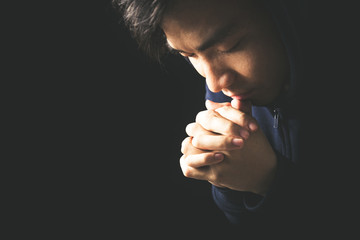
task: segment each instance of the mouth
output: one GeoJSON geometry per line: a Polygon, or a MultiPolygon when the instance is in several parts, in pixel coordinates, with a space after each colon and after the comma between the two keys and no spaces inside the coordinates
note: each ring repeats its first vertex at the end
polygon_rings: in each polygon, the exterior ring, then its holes
{"type": "Polygon", "coordinates": [[[229,94],[223,93],[226,95],[234,99],[241,100],[247,100],[252,96],[253,92],[253,90],[248,90],[250,91],[247,91],[243,93],[233,93],[229,94]]]}

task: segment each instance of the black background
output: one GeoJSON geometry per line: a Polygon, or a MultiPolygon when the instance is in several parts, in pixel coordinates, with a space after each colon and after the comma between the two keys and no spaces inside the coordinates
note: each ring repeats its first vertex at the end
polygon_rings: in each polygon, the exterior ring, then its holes
{"type": "Polygon", "coordinates": [[[204,109],[205,86],[204,81],[187,62],[178,56],[168,56],[164,67],[151,60],[140,51],[128,32],[119,22],[108,1],[86,2],[68,4],[62,3],[37,6],[13,6],[18,15],[12,18],[12,26],[10,30],[13,34],[9,44],[9,68],[11,81],[10,103],[11,141],[15,146],[11,156],[15,169],[6,182],[11,184],[9,224],[27,230],[15,231],[18,235],[25,231],[40,236],[99,236],[102,240],[128,233],[143,236],[166,236],[170,229],[172,235],[201,233],[206,229],[227,227],[227,222],[224,216],[212,201],[210,183],[184,178],[179,164],[181,142],[186,137],[185,128],[187,124],[194,121],[197,113],[204,109]]]}
{"type": "MultiPolygon", "coordinates": [[[[5,198],[10,200],[4,205],[9,214],[5,217],[15,239],[18,234],[50,238],[58,236],[80,238],[86,236],[103,239],[117,238],[129,233],[136,236],[166,236],[171,229],[171,236],[221,232],[227,230],[227,221],[212,201],[209,183],[185,178],[182,174],[179,164],[181,141],[186,137],[185,126],[194,120],[197,112],[204,109],[204,81],[181,57],[169,56],[163,68],[151,61],[139,50],[127,31],[117,21],[108,1],[77,1],[70,3],[63,2],[35,4],[18,2],[2,9],[10,11],[5,34],[3,76],[5,106],[4,113],[8,134],[4,135],[5,140],[4,148],[7,153],[4,170],[5,198]]],[[[358,136],[356,116],[358,99],[357,88],[357,60],[356,19],[351,6],[342,8],[327,1],[323,4],[310,3],[310,22],[305,52],[308,78],[302,83],[304,124],[302,135],[305,140],[304,153],[309,182],[314,181],[314,189],[308,197],[315,214],[307,219],[323,232],[345,225],[352,231],[352,215],[357,210],[355,170],[357,142],[350,140],[358,136]]]]}

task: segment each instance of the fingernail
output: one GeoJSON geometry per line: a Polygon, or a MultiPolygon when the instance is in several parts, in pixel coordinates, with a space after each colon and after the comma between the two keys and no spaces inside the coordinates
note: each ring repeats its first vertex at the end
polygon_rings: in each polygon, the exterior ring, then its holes
{"type": "Polygon", "coordinates": [[[249,136],[249,132],[248,131],[244,129],[240,129],[240,136],[244,139],[246,140],[249,136]]]}
{"type": "Polygon", "coordinates": [[[255,122],[250,122],[249,124],[249,128],[252,132],[253,131],[257,130],[258,127],[257,124],[253,123],[255,122]]]}
{"type": "Polygon", "coordinates": [[[215,153],[214,157],[216,161],[222,161],[223,159],[223,154],[219,153],[215,153]]]}
{"type": "Polygon", "coordinates": [[[238,147],[241,147],[243,144],[243,139],[238,138],[234,138],[232,141],[232,144],[238,147]]]}

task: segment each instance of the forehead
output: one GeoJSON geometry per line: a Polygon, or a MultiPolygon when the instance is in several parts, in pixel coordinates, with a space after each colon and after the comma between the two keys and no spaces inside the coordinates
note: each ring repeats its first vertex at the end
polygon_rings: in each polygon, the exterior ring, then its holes
{"type": "Polygon", "coordinates": [[[181,43],[185,40],[188,42],[192,42],[201,41],[201,39],[211,35],[216,30],[233,24],[239,31],[248,27],[255,18],[256,20],[257,11],[253,0],[178,0],[166,10],[162,23],[162,27],[169,41],[176,44],[176,40],[182,39],[181,43]]]}

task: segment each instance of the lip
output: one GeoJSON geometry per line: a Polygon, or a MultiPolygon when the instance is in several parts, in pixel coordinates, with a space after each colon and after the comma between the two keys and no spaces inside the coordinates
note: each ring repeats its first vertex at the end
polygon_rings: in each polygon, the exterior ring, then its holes
{"type": "Polygon", "coordinates": [[[251,91],[248,91],[244,93],[240,94],[236,94],[230,95],[231,98],[239,100],[246,100],[250,98],[253,92],[253,90],[249,90],[251,91]]]}

